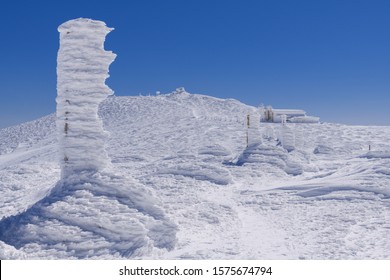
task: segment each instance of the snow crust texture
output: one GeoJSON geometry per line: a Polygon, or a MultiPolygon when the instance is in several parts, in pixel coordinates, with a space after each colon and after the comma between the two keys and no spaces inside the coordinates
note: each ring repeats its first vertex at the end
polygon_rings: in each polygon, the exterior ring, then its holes
{"type": "Polygon", "coordinates": [[[151,252],[156,248],[172,249],[176,241],[176,225],[168,220],[158,201],[152,198],[152,194],[141,186],[129,181],[125,181],[123,177],[114,176],[110,174],[80,172],[71,176],[65,181],[61,181],[52,189],[50,194],[30,207],[23,213],[3,219],[0,225],[0,239],[27,252],[33,252],[45,256],[55,249],[57,257],[64,258],[138,257],[151,252]]]}
{"type": "Polygon", "coordinates": [[[104,43],[106,35],[113,29],[107,27],[104,22],[88,19],[80,18],[63,23],[58,29],[60,33],[60,46],[57,59],[57,124],[60,146],[60,161],[62,165],[62,177],[64,178],[68,175],[80,170],[101,170],[109,164],[109,159],[104,148],[106,139],[101,120],[98,116],[99,104],[114,92],[104,83],[108,75],[108,68],[117,56],[111,52],[104,50],[104,43]]]}
{"type": "Polygon", "coordinates": [[[54,117],[48,117],[0,131],[1,148],[0,157],[0,256],[7,259],[62,258],[225,259],[390,259],[390,127],[351,126],[323,123],[313,124],[297,123],[291,124],[253,123],[257,109],[234,100],[219,99],[180,91],[157,96],[109,97],[100,104],[99,113],[105,128],[110,134],[106,150],[112,161],[112,170],[103,172],[81,171],[59,183],[60,171],[56,154],[57,142],[54,117]],[[246,145],[247,114],[252,115],[249,145],[246,145]]]}

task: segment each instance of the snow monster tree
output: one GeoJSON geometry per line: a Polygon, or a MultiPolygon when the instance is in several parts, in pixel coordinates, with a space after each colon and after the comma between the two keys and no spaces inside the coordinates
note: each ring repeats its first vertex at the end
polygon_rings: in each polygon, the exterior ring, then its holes
{"type": "Polygon", "coordinates": [[[117,56],[110,51],[104,51],[104,43],[106,35],[113,29],[107,27],[105,22],[88,19],[80,18],[71,20],[59,26],[60,38],[60,46],[57,59],[57,127],[59,136],[61,169],[63,179],[77,171],[92,170],[100,170],[107,166],[110,162],[104,147],[106,135],[103,129],[102,122],[98,115],[99,104],[113,92],[104,82],[109,77],[108,72],[109,66],[117,56]]]}

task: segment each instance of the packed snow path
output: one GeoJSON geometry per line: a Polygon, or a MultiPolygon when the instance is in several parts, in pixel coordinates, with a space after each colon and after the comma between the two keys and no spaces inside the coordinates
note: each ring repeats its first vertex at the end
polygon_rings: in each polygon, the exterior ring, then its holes
{"type": "MultiPolygon", "coordinates": [[[[246,115],[257,110],[234,100],[225,100],[181,92],[168,95],[137,97],[111,97],[102,103],[100,112],[105,128],[110,134],[107,150],[116,174],[120,178],[113,184],[131,196],[131,188],[123,181],[126,177],[129,182],[155,195],[166,214],[178,227],[177,242],[173,250],[154,247],[132,256],[139,258],[186,259],[390,259],[390,244],[388,237],[390,233],[390,128],[349,126],[334,124],[288,124],[290,153],[283,146],[280,135],[284,135],[281,124],[259,124],[259,139],[246,149],[246,115]]],[[[59,176],[59,167],[56,161],[55,141],[52,116],[26,124],[0,130],[0,205],[1,217],[15,215],[42,198],[52,189],[59,176]]],[[[32,247],[17,248],[1,242],[2,258],[72,258],[72,253],[65,253],[60,247],[45,251],[43,242],[32,247]]],[[[81,256],[87,258],[122,258],[118,250],[95,251],[81,256]]],[[[126,219],[119,209],[108,208],[103,212],[105,221],[126,219]]],[[[89,194],[78,191],[80,200],[100,205],[98,201],[92,201],[89,194]]],[[[73,238],[80,242],[87,242],[88,236],[74,234],[73,238]]],[[[98,219],[89,225],[95,232],[99,232],[98,219]]],[[[119,198],[112,193],[107,198],[114,201],[119,198]]],[[[58,216],[67,216],[58,210],[58,216]]],[[[60,241],[66,237],[57,235],[60,241]]],[[[76,232],[81,229],[75,224],[76,232]]]]}

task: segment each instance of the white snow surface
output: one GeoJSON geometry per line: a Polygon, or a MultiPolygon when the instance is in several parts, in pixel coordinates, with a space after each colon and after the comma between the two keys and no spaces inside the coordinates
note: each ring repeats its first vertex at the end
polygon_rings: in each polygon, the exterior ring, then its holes
{"type": "Polygon", "coordinates": [[[245,105],[235,100],[227,100],[183,92],[165,95],[128,97],[110,97],[101,103],[99,113],[109,134],[107,152],[112,161],[110,169],[92,174],[79,172],[69,178],[65,186],[60,179],[55,118],[51,115],[35,121],[0,130],[0,259],[56,259],[89,258],[112,259],[128,258],[157,259],[390,259],[390,127],[350,126],[324,123],[314,124],[260,124],[250,131],[250,145],[246,147],[246,115],[256,115],[256,108],[245,105]]]}

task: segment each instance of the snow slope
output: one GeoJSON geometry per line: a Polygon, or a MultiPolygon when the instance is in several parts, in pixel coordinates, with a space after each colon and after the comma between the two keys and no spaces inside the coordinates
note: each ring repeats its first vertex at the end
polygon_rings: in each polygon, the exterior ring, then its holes
{"type": "Polygon", "coordinates": [[[112,161],[112,170],[92,175],[93,183],[83,181],[83,174],[78,174],[71,185],[66,186],[67,194],[59,182],[60,170],[58,161],[55,119],[52,115],[35,121],[0,130],[0,218],[0,258],[107,258],[218,259],[390,259],[390,207],[390,127],[366,127],[325,124],[259,124],[250,130],[250,145],[246,148],[246,115],[256,116],[258,110],[234,100],[226,100],[179,91],[168,95],[129,97],[110,97],[101,104],[99,113],[109,134],[107,152],[112,161]]]}

